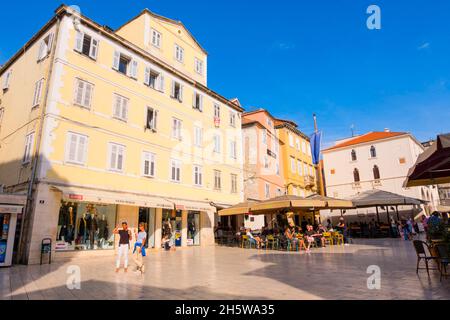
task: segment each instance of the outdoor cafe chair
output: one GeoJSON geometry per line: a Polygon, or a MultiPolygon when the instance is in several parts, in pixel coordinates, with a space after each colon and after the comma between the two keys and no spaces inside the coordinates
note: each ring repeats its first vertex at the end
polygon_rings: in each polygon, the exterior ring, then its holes
{"type": "Polygon", "coordinates": [[[416,272],[418,275],[419,269],[426,269],[427,271],[428,276],[430,276],[429,270],[436,270],[435,268],[431,269],[428,262],[431,260],[435,260],[438,258],[434,256],[431,256],[431,253],[430,248],[426,242],[418,240],[414,240],[413,243],[417,256],[417,263],[416,272]],[[425,261],[426,268],[421,268],[419,267],[421,259],[425,261]]]}
{"type": "Polygon", "coordinates": [[[299,241],[297,240],[293,240],[287,239],[287,251],[299,251],[299,241]]]}
{"type": "Polygon", "coordinates": [[[279,246],[279,242],[277,237],[276,239],[273,235],[268,235],[266,239],[266,250],[268,250],[270,245],[270,247],[273,251],[275,247],[277,250],[279,246]]]}
{"type": "Polygon", "coordinates": [[[334,232],[332,235],[332,236],[334,240],[336,245],[344,245],[344,238],[342,234],[338,232],[334,232]]]}
{"type": "Polygon", "coordinates": [[[449,263],[449,258],[448,249],[447,245],[444,244],[440,244],[436,246],[438,257],[439,268],[440,274],[440,282],[444,276],[447,279],[448,276],[447,267],[449,263]]]}
{"type": "Polygon", "coordinates": [[[327,244],[332,245],[334,245],[334,240],[332,236],[331,232],[325,232],[324,231],[323,236],[325,239],[327,244]]]}

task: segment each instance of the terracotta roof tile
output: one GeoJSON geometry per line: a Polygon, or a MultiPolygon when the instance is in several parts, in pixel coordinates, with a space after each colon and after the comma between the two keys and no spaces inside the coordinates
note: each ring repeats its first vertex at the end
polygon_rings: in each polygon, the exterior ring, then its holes
{"type": "Polygon", "coordinates": [[[368,133],[338,144],[334,146],[324,150],[322,151],[328,151],[336,149],[364,143],[381,140],[390,138],[407,134],[408,133],[402,132],[372,132],[368,133]]]}

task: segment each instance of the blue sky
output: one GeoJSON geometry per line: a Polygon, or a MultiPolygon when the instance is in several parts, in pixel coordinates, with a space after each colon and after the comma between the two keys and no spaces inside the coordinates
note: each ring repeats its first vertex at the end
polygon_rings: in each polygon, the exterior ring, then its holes
{"type": "MultiPolygon", "coordinates": [[[[411,131],[420,141],[434,138],[437,134],[450,131],[450,1],[436,0],[432,2],[408,0],[291,0],[265,1],[247,0],[183,1],[141,0],[125,1],[85,0],[65,3],[78,5],[84,14],[98,22],[116,28],[146,7],[159,14],[183,21],[209,53],[209,87],[229,98],[238,97],[246,109],[267,108],[276,116],[295,120],[303,131],[309,134],[313,131],[312,114],[317,113],[320,128],[324,131],[325,146],[336,139],[350,136],[352,124],[357,134],[389,128],[393,131],[411,131]],[[368,30],[366,8],[372,4],[378,4],[382,11],[382,30],[368,30]]],[[[0,64],[4,62],[26,42],[51,16],[62,1],[47,0],[28,3],[9,1],[2,4],[0,30],[15,30],[3,33],[0,45],[0,64]]]]}

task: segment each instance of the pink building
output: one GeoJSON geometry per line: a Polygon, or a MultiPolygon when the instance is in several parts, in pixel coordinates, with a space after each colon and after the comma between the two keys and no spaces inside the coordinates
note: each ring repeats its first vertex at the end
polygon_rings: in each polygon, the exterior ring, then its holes
{"type": "Polygon", "coordinates": [[[263,200],[272,198],[277,196],[284,195],[286,191],[283,176],[283,162],[280,155],[280,141],[277,136],[274,126],[275,119],[270,113],[263,109],[255,111],[244,113],[242,124],[244,152],[244,183],[245,189],[244,196],[246,200],[263,200]]]}

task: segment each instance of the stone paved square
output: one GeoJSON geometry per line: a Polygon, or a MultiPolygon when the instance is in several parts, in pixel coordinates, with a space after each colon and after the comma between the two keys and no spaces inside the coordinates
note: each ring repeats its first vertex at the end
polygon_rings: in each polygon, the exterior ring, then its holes
{"type": "Polygon", "coordinates": [[[430,279],[424,270],[417,276],[415,271],[416,255],[411,243],[396,239],[379,240],[355,240],[354,245],[329,247],[321,249],[314,249],[311,254],[218,247],[181,249],[175,252],[151,252],[146,260],[147,272],[142,276],[131,271],[127,274],[114,272],[114,256],[80,259],[40,266],[16,266],[11,269],[0,269],[0,299],[29,299],[33,300],[50,299],[85,299],[89,300],[106,299],[185,300],[222,299],[229,300],[252,299],[287,299],[292,300],[329,299],[356,299],[360,300],[379,299],[450,299],[450,279],[439,281],[438,271],[432,271],[430,279]],[[381,290],[371,290],[367,289],[367,268],[371,265],[378,265],[381,269],[381,290]],[[68,277],[67,270],[72,264],[81,268],[81,290],[69,290],[66,285],[68,277]]]}

